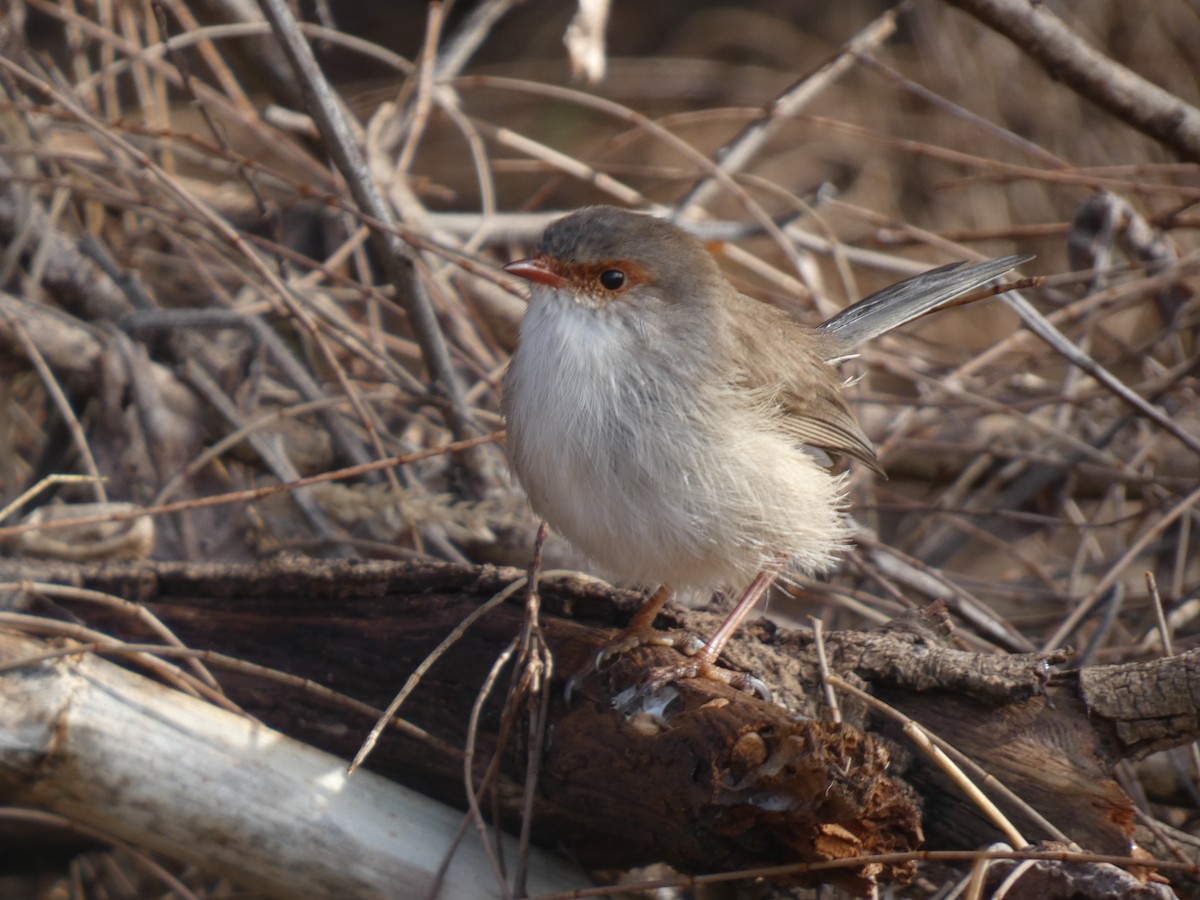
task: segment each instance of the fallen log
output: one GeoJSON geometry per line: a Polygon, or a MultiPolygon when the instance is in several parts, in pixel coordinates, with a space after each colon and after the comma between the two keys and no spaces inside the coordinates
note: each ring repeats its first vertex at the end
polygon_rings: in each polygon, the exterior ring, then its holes
{"type": "MultiPolygon", "coordinates": [[[[614,709],[613,697],[638,681],[646,666],[670,661],[673,650],[642,648],[591,674],[568,704],[561,683],[589,660],[640,603],[640,596],[581,579],[561,578],[542,582],[539,633],[548,652],[525,657],[554,661],[538,692],[510,696],[506,688],[529,681],[514,639],[529,628],[522,592],[481,616],[431,668],[399,712],[408,726],[390,728],[366,762],[375,773],[458,807],[464,804],[464,751],[471,737],[473,786],[488,781],[483,810],[515,828],[528,808],[539,843],[564,847],[589,866],[611,869],[660,861],[693,872],[804,862],[820,863],[927,847],[968,848],[984,845],[1005,833],[905,736],[900,725],[849,694],[841,696],[842,723],[828,721],[813,636],[755,625],[732,653],[771,685],[779,702],[769,703],[705,680],[679,682],[654,704],[633,710],[614,709]],[[490,700],[478,703],[479,689],[506,650],[513,656],[490,700]],[[540,739],[533,727],[544,702],[546,731],[540,739]]],[[[176,565],[109,567],[3,564],[0,579],[26,615],[68,617],[123,640],[148,641],[146,622],[128,607],[54,595],[47,585],[69,584],[122,597],[159,618],[187,645],[292,675],[291,681],[208,658],[226,697],[264,724],[346,760],[353,756],[380,710],[433,648],[469,615],[524,573],[509,568],[304,562],[250,568],[176,565]]],[[[1101,714],[1091,699],[1112,696],[1102,685],[1131,677],[1130,667],[1093,667],[1082,674],[1061,667],[1064,655],[976,655],[952,647],[945,615],[936,610],[906,617],[879,631],[828,633],[823,643],[831,672],[883,699],[964,753],[1010,789],[995,805],[1028,843],[1067,838],[1088,851],[1128,856],[1134,841],[1132,805],[1111,774],[1118,760],[1195,736],[1200,715],[1179,705],[1198,694],[1186,687],[1171,694],[1173,732],[1125,741],[1131,710],[1101,714]]],[[[911,859],[880,864],[854,863],[841,876],[842,883],[856,885],[908,877],[911,859]]],[[[705,629],[704,615],[671,608],[661,623],[705,629]]],[[[1145,674],[1175,683],[1196,664],[1187,653],[1166,670],[1145,674]]],[[[1151,708],[1140,709],[1146,723],[1163,719],[1151,708]]]]}

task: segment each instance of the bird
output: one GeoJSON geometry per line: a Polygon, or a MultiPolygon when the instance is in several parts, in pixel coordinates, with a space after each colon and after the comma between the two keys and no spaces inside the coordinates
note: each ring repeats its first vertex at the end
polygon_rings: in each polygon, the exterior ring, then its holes
{"type": "Polygon", "coordinates": [[[814,327],[735,289],[708,248],[687,230],[662,218],[608,205],[583,208],[547,225],[533,256],[511,262],[502,268],[529,283],[529,301],[504,379],[502,397],[510,465],[537,515],[608,573],[626,584],[656,589],[629,625],[621,648],[657,642],[653,620],[674,589],[738,595],[733,610],[701,649],[683,663],[647,674],[644,690],[700,674],[746,687],[747,680],[716,665],[728,640],[779,576],[825,574],[850,545],[846,467],[838,462],[847,457],[883,474],[879,458],[851,409],[838,363],[856,355],[859,345],[992,281],[1030,258],[1011,256],[973,265],[953,263],[885,288],[814,327]]]}

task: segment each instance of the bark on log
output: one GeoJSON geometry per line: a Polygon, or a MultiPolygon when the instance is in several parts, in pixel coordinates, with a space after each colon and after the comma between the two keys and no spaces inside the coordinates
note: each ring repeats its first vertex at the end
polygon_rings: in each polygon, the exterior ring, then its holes
{"type": "MultiPolygon", "coordinates": [[[[646,666],[670,661],[672,651],[647,648],[628,655],[586,681],[570,706],[562,700],[561,682],[594,654],[640,603],[641,596],[567,578],[543,583],[542,632],[554,660],[549,733],[534,805],[535,834],[545,842],[568,847],[587,864],[612,868],[661,860],[694,872],[916,848],[925,829],[928,847],[974,847],[997,838],[998,831],[886,721],[854,701],[844,702],[845,725],[823,722],[811,636],[752,626],[732,651],[771,685],[782,705],[767,703],[707,681],[681,681],[669,707],[628,717],[612,709],[612,696],[638,679],[646,666]],[[586,626],[565,614],[603,624],[586,626]]],[[[187,643],[293,673],[382,708],[425,655],[473,610],[522,573],[504,568],[307,562],[248,568],[210,566],[100,567],[0,564],[0,579],[68,583],[111,592],[145,604],[187,643]]],[[[1088,851],[1123,854],[1131,850],[1132,805],[1111,776],[1118,759],[1146,751],[1146,742],[1125,741],[1114,720],[1087,705],[1098,684],[1141,671],[1128,665],[1089,668],[1084,692],[1078,672],[1056,669],[1063,657],[977,655],[952,649],[944,617],[936,613],[909,617],[882,631],[829,633],[825,640],[830,669],[865,686],[962,750],[1088,851]]],[[[462,805],[462,756],[445,748],[463,748],[471,707],[492,663],[524,625],[520,597],[484,615],[430,671],[400,715],[439,739],[434,745],[391,729],[367,763],[374,771],[455,805],[462,805]]],[[[229,697],[272,727],[344,758],[354,755],[371,723],[370,717],[309,692],[242,671],[221,671],[218,678],[229,697]]],[[[525,773],[527,718],[512,726],[495,787],[496,806],[510,823],[519,815],[525,773]]],[[[113,634],[144,641],[145,631],[133,616],[56,597],[52,606],[113,634]]],[[[501,739],[502,697],[484,705],[476,751],[476,782],[501,739]]],[[[1176,733],[1154,743],[1195,739],[1195,693],[1189,716],[1172,706],[1176,733]]],[[[1052,836],[1012,804],[1000,804],[1031,842],[1052,836]]],[[[705,615],[673,610],[659,624],[708,628],[705,615]]],[[[1145,674],[1162,679],[1195,664],[1190,653],[1145,674]]],[[[905,866],[853,872],[855,881],[904,877],[905,866]]],[[[44,614],[52,610],[29,588],[17,598],[27,609],[44,614]]]]}

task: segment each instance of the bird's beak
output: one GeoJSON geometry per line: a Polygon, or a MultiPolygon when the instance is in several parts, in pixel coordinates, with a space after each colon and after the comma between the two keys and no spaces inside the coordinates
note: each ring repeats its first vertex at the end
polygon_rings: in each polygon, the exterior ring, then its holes
{"type": "Polygon", "coordinates": [[[503,267],[506,272],[535,283],[542,284],[557,288],[565,287],[567,280],[559,274],[543,259],[539,257],[532,257],[511,262],[503,267]]]}

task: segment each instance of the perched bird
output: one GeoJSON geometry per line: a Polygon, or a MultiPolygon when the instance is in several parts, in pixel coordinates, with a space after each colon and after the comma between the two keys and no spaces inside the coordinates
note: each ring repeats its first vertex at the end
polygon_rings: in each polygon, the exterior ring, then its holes
{"type": "MultiPolygon", "coordinates": [[[[536,512],[574,545],[618,578],[630,584],[741,593],[738,605],[702,650],[681,666],[653,676],[655,684],[700,674],[730,679],[713,665],[727,640],[780,573],[792,570],[811,575],[826,572],[847,543],[846,474],[830,458],[849,456],[881,472],[878,458],[848,404],[836,362],[853,356],[858,345],[982,285],[1027,259],[1015,256],[974,265],[952,264],[909,279],[855,304],[814,329],[734,289],[702,242],[668,221],[602,205],[580,210],[548,225],[534,256],[507,264],[505,270],[530,282],[530,300],[505,380],[503,399],[510,461],[536,512]]],[[[661,587],[630,627],[645,633],[670,592],[661,587]]]]}

